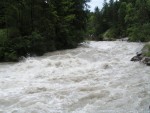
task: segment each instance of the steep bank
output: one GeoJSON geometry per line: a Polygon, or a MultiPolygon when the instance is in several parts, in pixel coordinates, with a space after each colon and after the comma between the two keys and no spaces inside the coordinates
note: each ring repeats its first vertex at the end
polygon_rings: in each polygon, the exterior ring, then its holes
{"type": "Polygon", "coordinates": [[[149,66],[150,66],[150,42],[146,43],[145,46],[140,50],[142,51],[137,52],[137,55],[132,58],[131,61],[140,61],[149,66]]]}

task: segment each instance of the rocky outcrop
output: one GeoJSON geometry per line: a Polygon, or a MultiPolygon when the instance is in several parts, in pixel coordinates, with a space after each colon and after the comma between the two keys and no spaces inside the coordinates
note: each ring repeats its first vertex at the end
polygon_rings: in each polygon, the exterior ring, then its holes
{"type": "Polygon", "coordinates": [[[141,61],[143,57],[144,56],[140,53],[139,53],[130,60],[132,61],[141,61]]]}
{"type": "Polygon", "coordinates": [[[150,57],[147,57],[142,54],[140,56],[139,54],[137,55],[132,58],[131,57],[131,61],[135,61],[133,62],[139,61],[149,66],[150,66],[150,57]]]}
{"type": "Polygon", "coordinates": [[[142,52],[139,52],[136,54],[137,55],[132,58],[131,57],[131,61],[135,61],[133,62],[139,61],[147,65],[148,66],[150,66],[150,55],[149,57],[150,49],[150,42],[146,44],[141,51],[142,52]]]}

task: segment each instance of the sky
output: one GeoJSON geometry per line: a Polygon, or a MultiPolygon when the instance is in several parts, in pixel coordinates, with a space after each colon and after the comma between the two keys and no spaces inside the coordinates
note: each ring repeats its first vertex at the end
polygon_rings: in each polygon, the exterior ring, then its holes
{"type": "Polygon", "coordinates": [[[96,6],[97,6],[101,9],[103,5],[104,0],[91,0],[91,2],[87,4],[91,7],[89,9],[93,12],[96,6]]]}

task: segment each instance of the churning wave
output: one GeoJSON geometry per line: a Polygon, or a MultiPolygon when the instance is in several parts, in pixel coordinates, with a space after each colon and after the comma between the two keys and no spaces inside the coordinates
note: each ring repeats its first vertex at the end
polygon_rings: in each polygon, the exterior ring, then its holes
{"type": "Polygon", "coordinates": [[[18,63],[10,63],[0,64],[0,113],[150,113],[149,109],[150,103],[150,68],[138,62],[130,62],[130,60],[135,54],[139,50],[143,47],[143,44],[116,41],[112,42],[94,42],[92,41],[88,43],[84,43],[79,47],[75,49],[54,52],[45,54],[43,57],[31,57],[24,60],[18,63]]]}

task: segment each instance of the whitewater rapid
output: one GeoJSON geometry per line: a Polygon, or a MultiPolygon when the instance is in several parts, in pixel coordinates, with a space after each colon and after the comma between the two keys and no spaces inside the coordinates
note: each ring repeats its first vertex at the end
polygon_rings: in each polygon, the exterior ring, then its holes
{"type": "Polygon", "coordinates": [[[139,62],[131,62],[130,60],[144,45],[140,43],[133,43],[117,41],[111,42],[98,42],[90,41],[75,49],[54,52],[48,53],[41,57],[31,57],[24,60],[18,63],[0,63],[0,113],[150,113],[150,67],[147,66],[139,62]]]}

